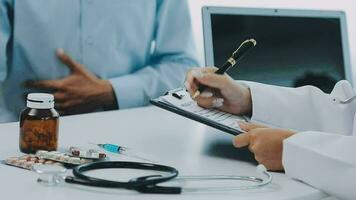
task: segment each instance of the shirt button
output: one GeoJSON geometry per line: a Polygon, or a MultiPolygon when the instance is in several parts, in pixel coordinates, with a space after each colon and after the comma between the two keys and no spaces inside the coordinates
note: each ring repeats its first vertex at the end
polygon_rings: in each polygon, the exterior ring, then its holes
{"type": "Polygon", "coordinates": [[[94,43],[93,38],[90,36],[88,36],[86,40],[86,44],[89,46],[92,46],[94,43]]]}

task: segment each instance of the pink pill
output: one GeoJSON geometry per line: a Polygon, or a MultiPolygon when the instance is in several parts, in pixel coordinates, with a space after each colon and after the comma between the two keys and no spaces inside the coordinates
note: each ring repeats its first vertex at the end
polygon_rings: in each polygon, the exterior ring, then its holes
{"type": "Polygon", "coordinates": [[[47,160],[49,161],[45,161],[44,164],[53,164],[54,162],[55,161],[47,160]]]}
{"type": "Polygon", "coordinates": [[[80,151],[76,149],[72,150],[72,155],[75,156],[79,156],[80,155],[80,151]]]}
{"type": "Polygon", "coordinates": [[[24,167],[28,169],[30,169],[33,165],[35,162],[33,161],[28,161],[24,163],[23,166],[24,167]]]}
{"type": "Polygon", "coordinates": [[[11,164],[13,164],[17,162],[18,158],[15,157],[11,157],[6,159],[6,163],[11,164]]]}
{"type": "Polygon", "coordinates": [[[40,159],[36,162],[38,163],[42,163],[41,164],[45,163],[45,160],[44,159],[40,159]]]}

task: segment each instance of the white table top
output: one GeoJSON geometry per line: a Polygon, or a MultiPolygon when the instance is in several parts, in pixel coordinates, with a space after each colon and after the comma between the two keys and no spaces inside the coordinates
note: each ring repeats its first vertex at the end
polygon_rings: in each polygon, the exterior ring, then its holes
{"type": "MultiPolygon", "coordinates": [[[[246,151],[234,150],[231,144],[232,136],[201,124],[155,107],[147,107],[135,109],[73,116],[61,118],[59,138],[60,147],[78,146],[87,147],[89,142],[108,142],[130,147],[137,153],[146,155],[162,164],[173,166],[178,169],[181,175],[206,175],[211,174],[218,175],[249,175],[258,176],[255,171],[255,164],[240,160],[246,157],[240,154],[246,154],[246,151]]],[[[321,199],[327,196],[323,193],[300,182],[293,180],[281,173],[273,173],[273,182],[268,186],[253,190],[209,193],[187,193],[179,195],[145,195],[132,191],[113,189],[100,189],[88,187],[82,187],[66,184],[54,187],[47,187],[36,183],[37,175],[33,172],[4,165],[0,165],[1,189],[1,199],[48,199],[52,200],[67,199],[93,199],[97,200],[118,198],[125,199],[233,199],[321,199]]],[[[8,157],[21,155],[18,148],[19,129],[18,123],[0,124],[0,160],[8,157]]],[[[114,159],[127,159],[117,155],[114,159]]],[[[199,183],[204,185],[209,183],[199,183]]]]}

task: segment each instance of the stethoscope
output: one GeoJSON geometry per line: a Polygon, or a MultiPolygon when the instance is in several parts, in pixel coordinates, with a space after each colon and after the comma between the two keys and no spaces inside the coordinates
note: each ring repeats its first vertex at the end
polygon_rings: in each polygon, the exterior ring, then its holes
{"type": "Polygon", "coordinates": [[[73,176],[61,176],[60,174],[66,171],[55,166],[34,165],[33,170],[45,177],[39,177],[38,182],[46,183],[50,185],[55,185],[61,182],[65,182],[69,184],[75,184],[88,186],[134,190],[141,193],[160,194],[179,194],[189,192],[200,192],[227,191],[240,190],[255,189],[267,185],[272,182],[272,176],[263,165],[257,165],[257,171],[258,173],[266,176],[266,179],[250,176],[224,175],[189,176],[178,176],[178,170],[172,167],[158,164],[136,162],[114,161],[102,161],[85,164],[78,166],[73,169],[73,176]],[[87,172],[95,170],[102,170],[104,169],[131,169],[146,170],[160,172],[161,174],[137,177],[125,182],[102,179],[87,175],[87,172]],[[215,180],[221,180],[244,181],[249,182],[249,184],[237,186],[225,187],[218,187],[190,188],[170,186],[160,186],[161,183],[176,181],[213,181],[215,180]],[[52,176],[48,176],[49,173],[52,176]]]}

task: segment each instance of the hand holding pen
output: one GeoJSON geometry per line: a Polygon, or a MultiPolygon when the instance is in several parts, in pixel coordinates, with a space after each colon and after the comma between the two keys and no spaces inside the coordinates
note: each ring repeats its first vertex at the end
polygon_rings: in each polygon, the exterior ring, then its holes
{"type": "Polygon", "coordinates": [[[251,48],[256,45],[256,41],[252,39],[244,41],[221,68],[211,67],[199,68],[195,68],[189,71],[186,78],[185,86],[191,95],[193,99],[195,99],[199,105],[205,108],[216,108],[229,113],[241,115],[250,115],[252,111],[251,95],[249,89],[246,85],[238,83],[225,73],[230,68],[234,66],[245,54],[251,48]]]}

